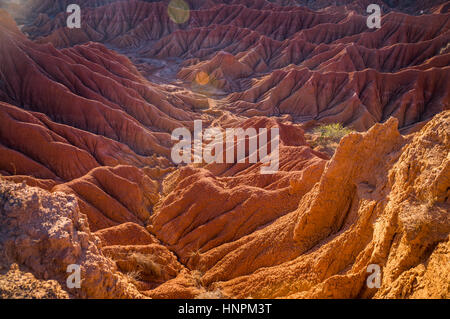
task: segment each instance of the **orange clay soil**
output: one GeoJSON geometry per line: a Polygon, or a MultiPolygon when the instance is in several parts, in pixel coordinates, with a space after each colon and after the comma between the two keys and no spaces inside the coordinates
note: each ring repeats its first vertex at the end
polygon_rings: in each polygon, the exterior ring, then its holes
{"type": "Polygon", "coordinates": [[[167,14],[167,1],[152,3],[140,1],[80,0],[84,22],[81,29],[65,29],[64,1],[33,0],[27,10],[7,7],[22,27],[4,9],[0,11],[0,298],[89,298],[450,298],[450,198],[450,89],[450,24],[449,1],[421,1],[410,7],[383,7],[382,28],[371,30],[366,27],[366,1],[316,1],[308,7],[292,5],[308,1],[189,1],[190,19],[184,24],[175,24],[167,14]],[[193,131],[194,120],[203,120],[203,128],[280,128],[279,169],[275,174],[260,174],[261,163],[246,163],[176,165],[171,161],[172,131],[181,126],[193,131]],[[312,146],[312,129],[318,125],[338,122],[354,130],[330,148],[312,146]],[[67,265],[79,263],[83,280],[80,290],[66,287],[67,265]],[[382,268],[381,288],[368,288],[366,281],[371,263],[382,268]]]}

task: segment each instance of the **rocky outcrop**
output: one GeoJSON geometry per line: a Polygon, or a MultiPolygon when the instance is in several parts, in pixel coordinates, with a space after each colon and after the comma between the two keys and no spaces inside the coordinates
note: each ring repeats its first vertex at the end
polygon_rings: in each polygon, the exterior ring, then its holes
{"type": "MultiPolygon", "coordinates": [[[[167,1],[70,0],[82,6],[82,29],[64,28],[68,1],[31,0],[27,10],[20,11],[18,4],[7,6],[20,26],[0,8],[0,297],[57,298],[449,298],[450,171],[449,166],[449,20],[448,5],[440,1],[420,1],[408,7],[379,0],[385,13],[379,31],[366,28],[365,0],[313,1],[291,0],[202,1],[188,0],[190,20],[177,24],[167,12],[167,1]],[[183,127],[193,130],[193,121],[201,119],[204,128],[278,128],[280,133],[279,168],[271,174],[261,174],[262,163],[253,163],[247,151],[243,163],[201,163],[177,165],[171,161],[172,130],[183,127]],[[312,129],[318,124],[338,122],[355,130],[331,147],[310,147],[318,138],[312,129]],[[81,265],[82,288],[67,288],[67,265],[81,265]],[[379,288],[366,285],[372,265],[381,269],[379,288]]],[[[237,152],[236,145],[221,150],[237,152]]]]}
{"type": "MultiPolygon", "coordinates": [[[[342,140],[333,158],[324,165],[311,165],[291,181],[285,199],[278,199],[280,190],[269,195],[271,205],[265,205],[265,217],[279,210],[276,202],[283,203],[287,212],[269,221],[256,222],[253,213],[252,229],[227,220],[240,205],[217,217],[204,215],[216,209],[195,209],[195,205],[173,221],[162,222],[164,232],[158,230],[159,219],[173,214],[166,213],[165,202],[170,202],[181,210],[190,197],[179,192],[207,192],[209,184],[219,192],[225,192],[231,180],[214,177],[204,169],[185,169],[167,179],[157,213],[151,221],[151,235],[145,228],[130,222],[91,233],[85,216],[80,214],[74,197],[59,193],[52,194],[20,184],[2,181],[2,226],[1,243],[7,264],[17,263],[41,279],[55,279],[63,285],[66,265],[77,262],[82,266],[84,282],[80,291],[69,291],[70,295],[90,297],[136,297],[141,293],[156,298],[193,298],[197,296],[272,298],[276,297],[299,298],[417,298],[448,298],[448,245],[450,226],[449,173],[448,151],[450,147],[449,111],[439,114],[416,134],[404,138],[398,133],[396,120],[391,119],[384,124],[377,124],[366,133],[351,133],[342,140]],[[367,288],[367,267],[372,264],[379,265],[382,272],[381,288],[367,288]],[[286,206],[288,196],[299,199],[298,208],[286,206]],[[189,181],[191,174],[204,174],[195,184],[189,181]],[[173,193],[180,201],[166,201],[173,193]],[[174,234],[180,238],[172,242],[168,234],[174,234]],[[195,235],[195,229],[202,230],[203,236],[195,235]],[[197,239],[197,246],[191,244],[190,237],[197,239]],[[213,234],[214,241],[204,237],[209,233],[213,234]],[[213,227],[217,221],[223,221],[223,226],[213,227]],[[199,212],[192,218],[187,217],[195,211],[199,212]],[[191,184],[190,188],[183,187],[184,183],[191,184]],[[180,262],[171,250],[181,257],[180,262]],[[204,219],[208,222],[196,225],[204,219]]],[[[238,192],[229,198],[239,198],[239,192],[259,192],[240,186],[241,190],[231,188],[227,192],[238,192]]],[[[257,211],[257,201],[247,201],[246,210],[257,211]]],[[[218,207],[228,204],[219,201],[218,207]]]]}
{"type": "MultiPolygon", "coordinates": [[[[297,257],[275,267],[263,268],[251,274],[216,283],[213,287],[220,287],[225,293],[241,297],[269,298],[278,297],[301,298],[419,298],[448,298],[448,246],[450,223],[448,212],[450,207],[449,192],[449,111],[440,114],[414,136],[406,139],[400,136],[397,130],[397,121],[392,119],[382,125],[376,125],[365,134],[350,134],[342,140],[334,156],[327,165],[319,182],[302,198],[296,211],[290,214],[290,219],[285,221],[285,228],[290,227],[291,245],[296,247],[297,257]],[[369,288],[366,284],[368,265],[377,264],[382,270],[382,280],[380,289],[369,288]]],[[[235,260],[227,264],[237,264],[235,260]]]]}
{"type": "Polygon", "coordinates": [[[0,299],[56,299],[54,298],[63,299],[69,298],[68,293],[61,287],[59,283],[53,280],[40,280],[35,278],[32,273],[22,272],[17,264],[12,264],[10,269],[2,269],[0,275],[0,299]]]}
{"type": "MultiPolygon", "coordinates": [[[[76,199],[72,196],[57,192],[52,194],[37,188],[29,187],[24,184],[16,184],[0,180],[0,222],[2,226],[0,230],[0,240],[2,268],[8,269],[11,264],[16,263],[40,280],[56,279],[61,286],[55,288],[56,283],[50,284],[49,289],[57,290],[55,297],[61,297],[61,288],[74,297],[95,298],[138,298],[142,296],[117,269],[113,261],[105,257],[99,249],[98,244],[99,239],[91,233],[86,217],[79,211],[76,199]],[[68,288],[66,282],[70,273],[67,272],[68,266],[74,264],[79,265],[81,270],[81,288],[68,288]]],[[[14,266],[2,281],[8,281],[18,270],[14,266]]],[[[37,281],[28,275],[24,275],[31,281],[37,281]]],[[[11,287],[12,291],[18,290],[11,287]]]]}

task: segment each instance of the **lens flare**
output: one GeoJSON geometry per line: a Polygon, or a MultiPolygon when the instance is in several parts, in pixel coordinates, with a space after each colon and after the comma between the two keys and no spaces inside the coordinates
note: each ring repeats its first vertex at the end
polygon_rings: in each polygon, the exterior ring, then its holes
{"type": "Polygon", "coordinates": [[[204,85],[208,84],[210,80],[209,76],[206,72],[202,71],[201,71],[196,74],[195,81],[200,85],[204,85]]]}
{"type": "Polygon", "coordinates": [[[185,1],[181,0],[171,0],[168,6],[168,14],[170,19],[175,23],[180,24],[184,23],[189,20],[190,14],[190,10],[189,6],[185,1]]]}

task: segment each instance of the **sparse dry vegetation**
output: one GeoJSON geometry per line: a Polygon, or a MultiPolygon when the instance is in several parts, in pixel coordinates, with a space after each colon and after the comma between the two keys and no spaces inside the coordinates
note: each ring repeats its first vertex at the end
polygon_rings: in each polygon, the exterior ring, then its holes
{"type": "Polygon", "coordinates": [[[446,46],[441,48],[439,54],[444,54],[450,47],[450,41],[446,46]]]}
{"type": "Polygon", "coordinates": [[[196,283],[198,287],[202,287],[203,284],[202,279],[203,273],[201,271],[197,270],[193,270],[192,272],[191,270],[191,275],[193,279],[196,283]]]}
{"type": "Polygon", "coordinates": [[[426,203],[426,207],[429,208],[433,207],[438,201],[439,200],[435,197],[431,197],[430,199],[429,197],[426,203]]]}
{"type": "Polygon", "coordinates": [[[189,259],[188,261],[188,265],[193,269],[199,268],[198,267],[199,261],[200,261],[201,253],[199,249],[196,249],[187,254],[189,259]]]}
{"type": "Polygon", "coordinates": [[[137,266],[138,270],[142,273],[151,275],[155,277],[160,277],[162,272],[161,267],[155,260],[155,257],[152,255],[146,255],[141,253],[135,252],[133,252],[130,257],[133,261],[134,260],[137,266]]]}
{"type": "Polygon", "coordinates": [[[222,293],[223,292],[219,289],[216,289],[212,291],[206,291],[196,296],[195,299],[223,299],[227,297],[222,293]]]}
{"type": "Polygon", "coordinates": [[[141,272],[139,271],[132,271],[125,274],[125,275],[128,281],[134,284],[135,285],[139,284],[138,283],[141,279],[141,272]]]}

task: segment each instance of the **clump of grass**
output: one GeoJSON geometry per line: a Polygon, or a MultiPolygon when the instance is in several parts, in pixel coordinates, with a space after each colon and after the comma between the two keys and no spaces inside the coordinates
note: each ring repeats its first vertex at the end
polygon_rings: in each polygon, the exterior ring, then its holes
{"type": "Polygon", "coordinates": [[[226,297],[222,292],[221,290],[217,288],[216,290],[212,291],[206,291],[201,293],[194,298],[196,299],[225,299],[226,297]]]}
{"type": "Polygon", "coordinates": [[[201,288],[203,284],[202,279],[203,273],[201,271],[197,270],[194,270],[190,273],[193,280],[198,288],[201,288]]]}
{"type": "Polygon", "coordinates": [[[201,257],[201,254],[199,249],[194,249],[196,250],[193,250],[187,254],[188,260],[188,265],[193,268],[195,269],[198,265],[201,257]]]}
{"type": "Polygon", "coordinates": [[[426,207],[429,208],[433,207],[438,201],[438,198],[434,197],[431,197],[430,199],[429,197],[426,203],[426,207]]]}
{"type": "Polygon", "coordinates": [[[130,257],[131,257],[135,262],[139,271],[145,274],[147,274],[151,275],[155,277],[160,277],[162,272],[161,267],[154,259],[155,259],[153,255],[147,255],[137,252],[133,252],[130,257]]]}
{"type": "Polygon", "coordinates": [[[139,271],[132,271],[125,274],[125,275],[128,281],[134,284],[135,285],[139,284],[138,283],[141,279],[141,272],[139,271]]]}
{"type": "Polygon", "coordinates": [[[317,141],[319,145],[325,146],[329,146],[330,143],[338,143],[346,135],[354,131],[349,128],[345,127],[340,123],[334,123],[332,124],[323,124],[319,126],[314,129],[314,133],[319,135],[317,141]]]}
{"type": "Polygon", "coordinates": [[[444,54],[444,52],[448,50],[450,47],[450,41],[446,46],[441,48],[440,51],[439,55],[440,54],[444,54]]]}

